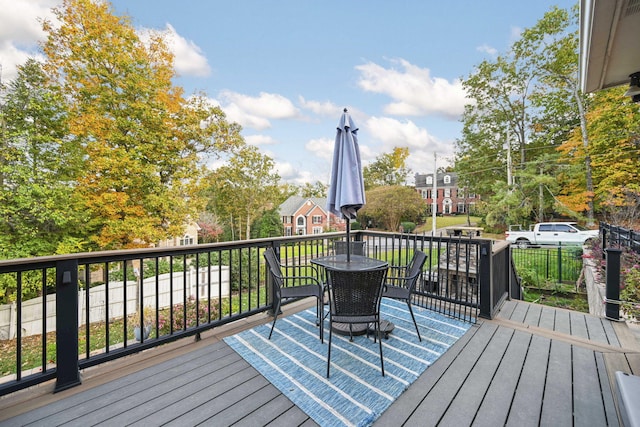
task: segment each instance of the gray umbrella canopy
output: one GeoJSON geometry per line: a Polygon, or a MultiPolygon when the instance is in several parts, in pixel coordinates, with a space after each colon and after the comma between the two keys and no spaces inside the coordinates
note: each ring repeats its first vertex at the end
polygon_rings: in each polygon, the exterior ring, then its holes
{"type": "MultiPolygon", "coordinates": [[[[337,215],[342,215],[347,221],[347,242],[350,242],[350,220],[355,219],[358,211],[365,203],[365,195],[360,152],[357,137],[358,129],[345,108],[338,125],[335,142],[331,177],[327,202],[327,209],[337,215]]],[[[347,244],[347,258],[350,259],[350,244],[347,244]]]]}

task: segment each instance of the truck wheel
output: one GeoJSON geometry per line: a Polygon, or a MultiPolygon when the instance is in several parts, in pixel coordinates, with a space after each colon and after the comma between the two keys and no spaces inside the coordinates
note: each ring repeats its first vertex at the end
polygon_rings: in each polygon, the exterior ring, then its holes
{"type": "Polygon", "coordinates": [[[527,239],[518,239],[516,242],[517,247],[523,249],[528,247],[530,243],[527,239]]]}

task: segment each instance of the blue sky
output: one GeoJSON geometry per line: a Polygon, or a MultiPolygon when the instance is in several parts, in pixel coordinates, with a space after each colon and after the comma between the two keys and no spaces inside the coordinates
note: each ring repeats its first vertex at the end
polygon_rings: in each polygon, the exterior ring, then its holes
{"type": "MultiPolygon", "coordinates": [[[[353,0],[235,0],[231,1],[189,0],[112,0],[116,14],[128,14],[141,35],[150,30],[165,31],[176,58],[177,83],[189,94],[201,91],[222,107],[229,119],[242,125],[245,139],[275,160],[278,172],[284,180],[298,184],[317,181],[328,182],[335,130],[343,108],[348,108],[358,126],[362,158],[365,164],[396,147],[409,147],[408,165],[413,173],[433,173],[435,152],[438,167],[448,165],[462,126],[459,121],[466,99],[459,79],[467,77],[481,61],[505,54],[522,29],[533,26],[553,6],[569,9],[576,1],[558,0],[515,1],[353,0]]],[[[37,41],[43,37],[37,18],[51,18],[50,8],[61,4],[61,0],[0,0],[0,61],[4,83],[15,77],[15,65],[37,53],[37,41]]]]}

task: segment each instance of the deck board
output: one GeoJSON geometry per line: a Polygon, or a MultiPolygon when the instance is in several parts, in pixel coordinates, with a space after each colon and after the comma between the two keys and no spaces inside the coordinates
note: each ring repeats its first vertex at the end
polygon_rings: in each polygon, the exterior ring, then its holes
{"type": "Polygon", "coordinates": [[[570,312],[563,310],[555,310],[555,318],[554,331],[556,331],[564,334],[571,335],[571,329],[570,312]]]}
{"type": "Polygon", "coordinates": [[[528,325],[537,326],[539,325],[542,312],[542,306],[538,305],[531,304],[528,308],[527,312],[523,321],[524,324],[528,325]]]}
{"type": "Polygon", "coordinates": [[[547,361],[550,345],[550,340],[545,338],[534,335],[531,340],[521,373],[520,379],[517,385],[509,415],[507,421],[507,425],[522,426],[537,426],[538,424],[541,410],[545,375],[542,374],[547,371],[547,361]]]}
{"type": "Polygon", "coordinates": [[[604,327],[601,319],[594,316],[585,316],[585,322],[588,333],[588,339],[606,344],[610,344],[610,341],[607,335],[606,331],[604,327]]]}
{"type": "MultiPolygon", "coordinates": [[[[607,420],[607,425],[614,427],[618,427],[619,425],[617,410],[616,411],[614,392],[608,379],[608,372],[604,358],[604,354],[600,353],[596,353],[596,362],[598,369],[599,379],[602,389],[603,402],[605,406],[605,413],[607,420]]],[[[611,374],[612,378],[614,377],[614,373],[611,374]]]]}
{"type": "Polygon", "coordinates": [[[545,329],[554,330],[555,328],[555,311],[552,307],[542,306],[541,313],[540,321],[537,326],[545,329]]]}
{"type": "Polygon", "coordinates": [[[574,383],[573,394],[575,418],[575,424],[584,426],[591,425],[606,425],[606,418],[600,391],[599,377],[596,375],[585,375],[585,373],[597,372],[594,352],[589,350],[574,346],[573,351],[573,373],[574,383]]]}
{"type": "MultiPolygon", "coordinates": [[[[417,407],[406,421],[408,425],[421,425],[425,426],[436,425],[444,415],[450,403],[466,379],[467,375],[475,365],[498,328],[484,328],[484,323],[474,335],[472,345],[465,346],[464,350],[457,354],[441,377],[437,378],[436,382],[428,391],[417,407]]],[[[385,425],[381,418],[380,424],[385,425]]],[[[426,370],[429,373],[430,368],[426,370]]],[[[410,388],[414,387],[414,383],[410,388]]]]}
{"type": "Polygon", "coordinates": [[[490,385],[513,336],[514,331],[501,327],[496,332],[487,346],[480,356],[469,374],[461,385],[445,414],[439,422],[443,425],[470,425],[475,417],[478,408],[483,400],[486,391],[490,385]]]}
{"type": "Polygon", "coordinates": [[[483,427],[492,427],[498,425],[504,425],[507,419],[512,400],[531,339],[531,334],[524,333],[520,331],[515,331],[508,348],[498,368],[478,410],[473,423],[474,426],[483,427]]]}
{"type": "MultiPolygon", "coordinates": [[[[619,426],[611,377],[616,369],[640,375],[640,347],[632,345],[629,331],[622,333],[622,325],[592,316],[523,302],[507,301],[495,321],[481,319],[402,394],[376,422],[376,426],[399,425],[467,425],[482,426],[505,425],[572,425],[579,426],[600,425],[619,426]]],[[[291,425],[315,427],[316,423],[282,394],[224,342],[219,340],[206,344],[193,345],[194,351],[185,351],[144,368],[89,387],[79,385],[80,392],[65,391],[46,405],[21,413],[18,417],[8,420],[2,418],[3,405],[0,400],[0,425],[57,425],[65,422],[77,425],[194,425],[200,423],[207,425],[270,426],[291,425]]],[[[236,325],[229,329],[237,331],[243,328],[236,325]]]]}
{"type": "Polygon", "coordinates": [[[552,341],[550,349],[549,358],[546,374],[547,381],[544,391],[542,409],[540,420],[542,425],[571,425],[573,406],[571,388],[572,381],[571,356],[572,345],[559,341],[552,341]]]}
{"type": "Polygon", "coordinates": [[[403,425],[413,414],[415,410],[422,402],[426,396],[437,382],[443,378],[449,372],[449,366],[457,357],[460,352],[465,351],[466,347],[475,345],[475,341],[487,339],[489,329],[497,329],[493,324],[488,327],[482,328],[483,331],[480,337],[475,336],[480,330],[479,325],[474,325],[451,348],[440,357],[436,363],[428,368],[425,373],[414,382],[409,389],[410,393],[406,392],[400,395],[393,405],[384,412],[378,420],[378,424],[383,425],[403,425]]]}

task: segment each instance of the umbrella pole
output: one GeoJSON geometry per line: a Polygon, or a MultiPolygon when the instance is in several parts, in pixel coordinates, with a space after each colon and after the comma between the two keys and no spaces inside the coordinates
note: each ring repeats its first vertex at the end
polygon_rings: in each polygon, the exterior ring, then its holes
{"type": "Polygon", "coordinates": [[[347,253],[346,251],[347,257],[347,262],[350,262],[350,246],[351,248],[350,241],[350,220],[351,219],[347,218],[346,230],[347,242],[347,253]]]}

